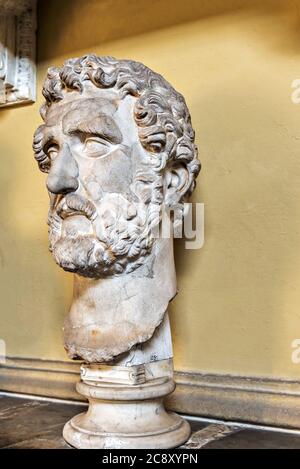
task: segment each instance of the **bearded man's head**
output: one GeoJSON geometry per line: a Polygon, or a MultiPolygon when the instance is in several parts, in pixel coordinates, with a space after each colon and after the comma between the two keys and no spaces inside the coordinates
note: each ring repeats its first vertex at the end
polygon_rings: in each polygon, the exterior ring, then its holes
{"type": "Polygon", "coordinates": [[[90,55],[66,61],[61,68],[50,68],[42,90],[46,101],[40,110],[44,123],[37,129],[34,136],[33,149],[41,171],[48,173],[47,186],[50,198],[49,229],[50,248],[57,263],[66,270],[90,277],[97,278],[131,272],[142,264],[151,251],[155,238],[152,231],[160,224],[162,205],[171,209],[182,205],[195,187],[195,179],[200,169],[189,112],[184,99],[163,77],[138,62],[90,55]]]}

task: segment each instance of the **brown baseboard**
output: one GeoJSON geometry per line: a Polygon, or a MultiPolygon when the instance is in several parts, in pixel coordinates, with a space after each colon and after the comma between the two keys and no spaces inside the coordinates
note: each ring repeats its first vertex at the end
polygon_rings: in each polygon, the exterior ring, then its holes
{"type": "Polygon", "coordinates": [[[80,363],[73,362],[45,360],[33,358],[6,357],[6,363],[0,365],[0,390],[5,391],[43,396],[62,399],[79,400],[83,398],[76,392],[75,385],[79,378],[80,370],[80,363]]]}
{"type": "Polygon", "coordinates": [[[298,381],[252,377],[212,374],[187,373],[177,372],[175,376],[177,385],[176,392],[168,398],[168,407],[182,413],[226,420],[246,422],[263,425],[268,425],[289,428],[300,428],[300,382],[298,381]]]}
{"type": "MultiPolygon", "coordinates": [[[[227,420],[240,421],[291,428],[300,428],[300,381],[294,381],[264,378],[225,375],[217,374],[185,373],[176,371],[174,376],[177,386],[175,392],[166,399],[168,409],[183,413],[193,415],[227,420]]],[[[79,377],[80,363],[63,361],[55,361],[26,358],[8,357],[5,364],[0,365],[0,390],[9,392],[29,394],[62,399],[78,400],[82,399],[75,389],[75,385],[79,377]]]]}

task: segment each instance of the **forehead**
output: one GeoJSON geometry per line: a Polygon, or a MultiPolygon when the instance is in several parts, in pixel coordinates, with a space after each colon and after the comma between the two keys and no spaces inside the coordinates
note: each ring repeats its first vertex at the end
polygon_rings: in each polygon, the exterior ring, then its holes
{"type": "Polygon", "coordinates": [[[105,114],[111,116],[113,116],[118,108],[118,103],[114,100],[109,100],[111,99],[96,97],[98,98],[85,98],[77,99],[67,102],[63,101],[57,104],[52,104],[49,109],[46,116],[45,122],[47,126],[55,126],[59,123],[63,122],[68,123],[78,119],[80,117],[81,120],[95,118],[100,114],[105,114]]]}
{"type": "Polygon", "coordinates": [[[49,135],[55,136],[56,132],[61,132],[62,128],[66,124],[73,124],[78,121],[91,120],[95,119],[100,115],[106,115],[112,118],[120,130],[123,136],[123,143],[128,144],[138,141],[138,130],[134,118],[134,105],[137,98],[129,95],[121,99],[118,92],[112,89],[99,89],[92,85],[92,87],[87,87],[82,94],[76,91],[66,93],[62,100],[51,104],[45,117],[45,124],[43,132],[45,137],[49,135]]]}

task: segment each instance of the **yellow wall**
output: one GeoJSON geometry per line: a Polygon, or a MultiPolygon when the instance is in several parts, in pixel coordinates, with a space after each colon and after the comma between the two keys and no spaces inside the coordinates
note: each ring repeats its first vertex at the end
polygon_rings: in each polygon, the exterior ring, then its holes
{"type": "Polygon", "coordinates": [[[57,359],[66,359],[60,334],[63,318],[71,299],[72,277],[58,268],[47,251],[47,233],[46,220],[48,201],[44,185],[45,176],[39,173],[32,156],[31,141],[34,129],[40,122],[38,110],[42,101],[40,91],[47,66],[60,64],[65,58],[89,52],[139,60],[162,74],[186,97],[196,132],[203,167],[193,201],[205,202],[205,245],[200,251],[186,251],[182,241],[176,242],[176,259],[180,292],[171,307],[176,369],[299,378],[300,366],[291,362],[291,342],[300,335],[300,106],[291,102],[291,81],[300,77],[300,1],[176,0],[84,0],[42,0],[39,15],[38,50],[38,103],[0,111],[0,151],[1,155],[0,190],[1,228],[0,232],[1,300],[0,337],[6,341],[8,355],[57,359]]]}

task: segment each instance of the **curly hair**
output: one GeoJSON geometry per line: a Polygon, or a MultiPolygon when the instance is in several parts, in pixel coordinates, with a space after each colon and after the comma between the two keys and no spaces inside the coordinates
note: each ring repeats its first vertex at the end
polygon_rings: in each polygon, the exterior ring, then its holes
{"type": "MultiPolygon", "coordinates": [[[[195,135],[192,126],[189,112],[184,97],[179,93],[160,75],[139,62],[128,60],[118,60],[109,56],[86,55],[80,58],[73,58],[66,61],[61,68],[49,68],[42,92],[46,102],[41,108],[41,116],[45,120],[48,108],[54,103],[64,99],[64,93],[70,90],[76,90],[81,93],[84,89],[86,83],[90,82],[100,88],[112,88],[117,89],[122,100],[126,95],[131,95],[137,98],[134,107],[134,118],[138,128],[138,133],[141,144],[151,154],[154,172],[161,174],[166,166],[184,165],[188,172],[188,181],[182,199],[190,195],[195,186],[195,181],[200,169],[200,163],[197,157],[197,148],[194,142],[195,135]]],[[[42,135],[41,126],[35,131],[33,147],[41,171],[48,172],[50,168],[50,162],[41,145],[42,135]]]]}

